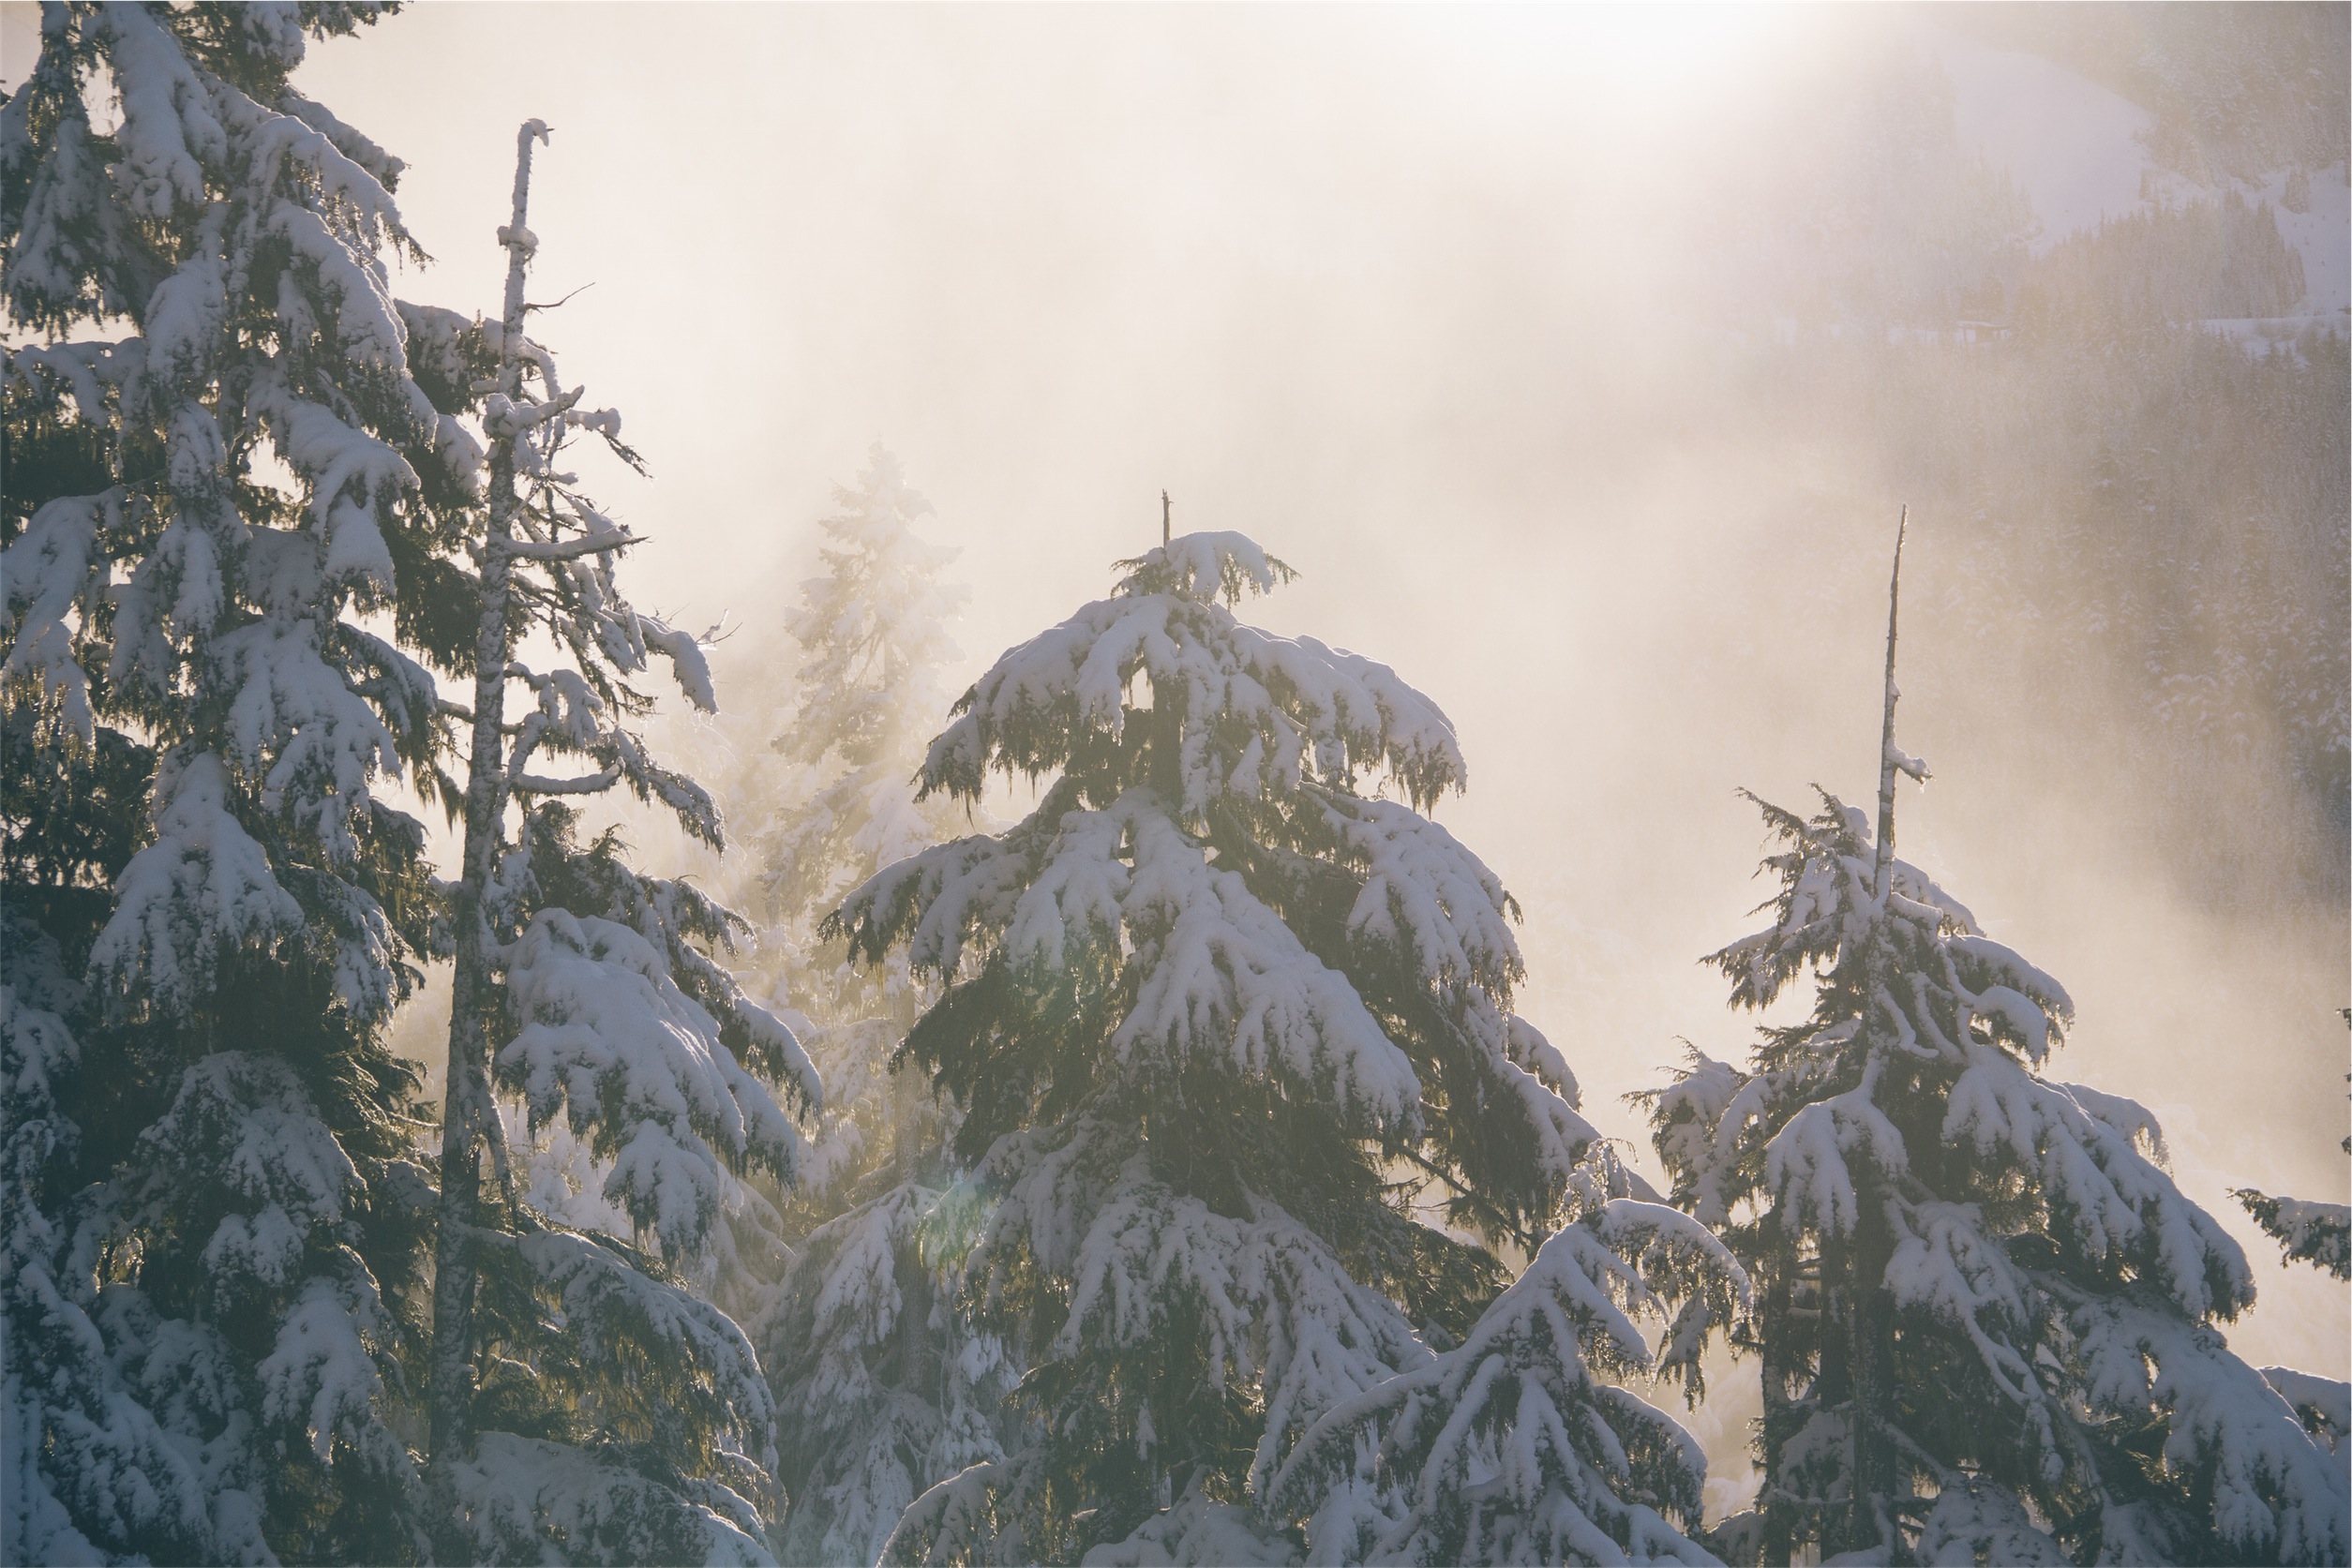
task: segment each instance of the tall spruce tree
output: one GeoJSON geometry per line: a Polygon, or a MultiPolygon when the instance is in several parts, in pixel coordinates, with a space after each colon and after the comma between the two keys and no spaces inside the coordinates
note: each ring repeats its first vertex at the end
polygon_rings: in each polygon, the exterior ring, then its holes
{"type": "Polygon", "coordinates": [[[834,513],[822,519],[821,574],[806,580],[784,624],[803,653],[794,698],[772,747],[753,758],[730,814],[750,825],[743,902],[760,917],[759,960],[824,1078],[829,1098],[783,1218],[797,1248],[757,1338],[778,1399],[780,1478],[793,1502],[778,1546],[789,1561],[872,1563],[914,1496],[970,1464],[1001,1456],[996,1416],[1011,1372],[1000,1339],[976,1331],[950,1306],[956,1268],[937,1235],[940,1202],[959,1172],[949,1145],[954,1112],[918,1074],[891,1072],[891,1058],[938,988],[911,975],[902,955],[876,969],[852,963],[841,939],[820,939],[816,927],[840,896],[884,867],[951,836],[965,810],[944,796],[917,800],[915,776],[950,698],[941,673],[958,655],[947,630],[966,592],[942,576],[956,552],[927,541],[915,527],[934,508],[909,485],[899,461],[876,443],[856,486],[836,489],[834,513]]]}
{"type": "Polygon", "coordinates": [[[828,1106],[813,1136],[796,1196],[803,1221],[829,1219],[906,1179],[940,1179],[946,1137],[938,1102],[924,1085],[889,1071],[889,1058],[936,991],[910,974],[903,956],[876,968],[851,963],[845,941],[820,937],[816,927],[843,895],[881,869],[952,836],[967,812],[943,795],[917,799],[917,778],[929,739],[950,707],[944,671],[960,656],[948,630],[969,594],[941,575],[958,552],[922,538],[915,524],[935,510],[907,482],[901,463],[876,442],[856,487],[837,487],[834,513],[821,519],[823,574],[807,579],[783,624],[804,654],[781,730],[750,762],[730,810],[749,852],[736,875],[737,900],[759,920],[759,969],[805,1023],[798,1030],[828,1083],[828,1106]]]}
{"type": "Polygon", "coordinates": [[[526,224],[532,146],[549,134],[536,120],[519,130],[503,317],[498,323],[440,323],[441,382],[479,416],[489,447],[470,667],[473,681],[467,779],[442,786],[464,805],[461,874],[449,889],[455,970],[440,1168],[429,1442],[444,1552],[478,1560],[600,1561],[762,1561],[774,1439],[772,1401],[749,1340],[728,1317],[687,1289],[681,1276],[715,1242],[747,1168],[790,1181],[801,1138],[767,1084],[814,1107],[818,1080],[791,1034],[709,955],[744,923],[689,885],[637,873],[614,830],[584,840],[571,799],[623,789],[669,810],[691,835],[718,848],[721,823],[706,790],[653,760],[635,728],[652,703],[632,681],[662,655],[697,708],[716,707],[697,639],[631,607],[619,592],[618,559],[635,541],[589,501],[565,466],[567,442],[586,431],[634,465],[612,411],[584,411],[545,349],[525,336],[524,278],[537,242],[526,224]],[[602,1162],[602,1199],[629,1217],[630,1238],[554,1224],[517,1189],[493,1089],[522,1097],[532,1132],[558,1120],[602,1162]]]}
{"type": "Polygon", "coordinates": [[[1826,793],[1815,817],[1761,807],[1781,851],[1763,863],[1778,884],[1770,926],[1709,958],[1731,979],[1733,1005],[1762,1009],[1810,973],[1817,988],[1809,1018],[1763,1031],[1747,1070],[1700,1056],[1652,1102],[1656,1144],[1683,1204],[1724,1234],[1756,1280],[1760,1307],[1744,1343],[1761,1362],[1759,1506],[1718,1540],[1739,1561],[1786,1561],[1805,1548],[1858,1561],[2342,1563],[2351,1542],[2345,1468],[2310,1440],[2285,1401],[2229,1350],[2216,1326],[2251,1305],[2254,1290],[2242,1251],[2164,1174],[2158,1125],[2135,1102],[2042,1076],[2073,1010],[2059,982],[1979,930],[1967,908],[1893,853],[1895,774],[1925,775],[1894,742],[1895,616],[1890,605],[1878,824],[1826,793]]]}
{"type": "Polygon", "coordinates": [[[0,1361],[6,1362],[0,1557],[9,1561],[412,1560],[426,1546],[406,1429],[417,1366],[431,1187],[411,1155],[420,1119],[412,1070],[385,1048],[384,1023],[432,942],[423,828],[378,793],[437,746],[430,673],[378,634],[386,620],[430,659],[450,549],[478,482],[479,446],[427,398],[407,364],[410,330],[389,292],[384,251],[409,246],[389,192],[400,164],[288,84],[309,39],[353,32],[372,6],[44,7],[39,58],[0,112],[0,281],[12,331],[37,339],[6,354],[7,501],[0,508],[0,750],[5,750],[5,931],[0,931],[0,1077],[8,1107],[0,1217],[0,1361]]]}
{"type": "Polygon", "coordinates": [[[760,769],[774,786],[747,833],[770,918],[782,921],[814,920],[873,872],[941,841],[957,814],[941,800],[916,800],[913,776],[950,698],[942,672],[961,655],[948,630],[968,598],[968,590],[942,575],[960,552],[926,540],[915,525],[936,511],[908,482],[900,460],[876,442],[855,487],[835,487],[834,512],[820,520],[822,574],[801,583],[801,603],[786,613],[784,625],[804,654],[787,720],[771,747],[783,765],[760,769]]]}
{"type": "MultiPolygon", "coordinates": [[[[1243,625],[1229,607],[1292,574],[1239,534],[1180,537],[1131,562],[1114,594],[1006,654],[965,696],[923,764],[923,791],[976,800],[992,770],[1052,780],[1037,810],[1007,831],[948,843],[881,872],[845,901],[832,924],[868,963],[903,951],[917,974],[947,982],[904,1049],[963,1109],[955,1142],[979,1205],[962,1258],[963,1306],[1025,1365],[1008,1454],[934,1486],[906,1512],[889,1551],[904,1561],[1281,1561],[1304,1547],[1351,1553],[1416,1504],[1394,1474],[1310,1466],[1278,1485],[1282,1467],[1319,1419],[1344,1423],[1401,1376],[1416,1378],[1409,1401],[1448,1400],[1489,1446],[1499,1416],[1485,1396],[1505,1368],[1534,1368],[1573,1437],[1532,1420],[1517,1429],[1522,1449],[1555,1443],[1584,1490],[1527,1477],[1548,1517],[1509,1538],[1567,1541],[1578,1557],[1686,1555],[1698,1503],[1697,1451],[1667,1417],[1587,1378],[1578,1357],[1603,1274],[1630,1288],[1602,1232],[1542,1239],[1607,1187],[1606,1158],[1559,1053],[1509,1008],[1521,967],[1510,901],[1492,874],[1424,813],[1464,776],[1452,727],[1431,701],[1371,660],[1243,625]],[[1548,1276],[1511,1297],[1494,1247],[1541,1246],[1548,1276]],[[1431,1367],[1464,1338],[1475,1387],[1431,1367]],[[1346,1495],[1344,1525],[1316,1526],[1328,1483],[1346,1495]],[[1578,1533],[1562,1517],[1580,1500],[1591,1506],[1578,1533]]],[[[1469,1489],[1491,1520],[1515,1502],[1457,1471],[1431,1511],[1469,1489]]],[[[1435,1471],[1480,1446],[1449,1440],[1435,1471]]]]}

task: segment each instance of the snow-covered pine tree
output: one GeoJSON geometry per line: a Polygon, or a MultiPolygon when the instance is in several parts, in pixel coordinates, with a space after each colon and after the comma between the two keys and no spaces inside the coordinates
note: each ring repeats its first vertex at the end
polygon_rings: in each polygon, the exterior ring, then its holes
{"type": "Polygon", "coordinates": [[[1763,1032],[1748,1070],[1697,1055],[1676,1083],[1651,1097],[1656,1144],[1682,1204],[1721,1232],[1755,1278],[1759,1311],[1745,1344],[1760,1356],[1764,1396],[1760,1505],[1717,1540],[1739,1560],[1778,1562],[1807,1547],[1859,1561],[2342,1563],[2352,1542],[2344,1465],[2316,1446],[2263,1376],[2230,1353],[2216,1325],[2250,1305],[2254,1292],[2242,1251],[2165,1175],[2157,1123],[2133,1101],[2042,1076],[2072,1012],[2059,982],[1979,930],[1967,908],[1892,852],[1895,773],[1925,774],[1895,742],[1895,619],[1891,605],[1878,824],[1827,794],[1816,817],[1761,807],[1782,851],[1764,862],[1779,884],[1769,927],[1714,954],[1740,1008],[1764,1008],[1809,972],[1818,985],[1810,1018],[1763,1032]]]}
{"type": "Polygon", "coordinates": [[[0,280],[13,334],[40,338],[6,354],[8,470],[0,574],[0,727],[6,749],[6,932],[0,934],[0,1066],[8,1105],[0,1286],[6,1373],[0,1557],[11,1561],[407,1560],[424,1547],[403,1409],[414,1379],[430,1189],[412,1154],[414,1074],[384,1047],[384,1018],[409,987],[429,921],[421,826],[378,797],[379,783],[431,756],[433,679],[378,633],[433,620],[432,575],[408,569],[456,535],[480,452],[414,383],[382,254],[408,243],[388,190],[400,165],[288,83],[310,38],[350,33],[374,14],[367,5],[188,7],[44,7],[39,57],[0,112],[0,280]]]}
{"type": "Polygon", "coordinates": [[[537,242],[526,225],[532,146],[549,133],[534,120],[519,130],[503,320],[477,325],[435,318],[442,387],[479,414],[489,450],[472,645],[470,765],[463,787],[464,859],[450,893],[455,973],[441,1162],[430,1422],[431,1471],[446,1553],[479,1561],[658,1561],[764,1560],[767,1476],[774,1465],[772,1400],[748,1339],[730,1319],[685,1288],[679,1275],[717,1242],[748,1167],[790,1180],[801,1139],[767,1084],[813,1108],[818,1081],[791,1034],[708,954],[743,923],[690,886],[636,872],[612,830],[583,843],[571,799],[623,789],[673,812],[689,833],[717,848],[721,824],[706,791],[652,759],[634,727],[652,704],[632,682],[661,654],[696,707],[716,707],[697,639],[629,606],[618,590],[617,560],[634,541],[584,497],[563,466],[570,436],[588,430],[634,465],[612,411],[583,411],[545,349],[525,336],[524,279],[537,242]],[[492,1085],[522,1097],[532,1132],[559,1119],[603,1164],[602,1197],[632,1221],[629,1239],[553,1224],[517,1190],[492,1085]],[[558,758],[583,771],[541,772],[558,758]]]}
{"type": "MultiPolygon", "coordinates": [[[[923,791],[975,800],[992,770],[1053,780],[1037,810],[1003,834],[964,837],[883,871],[845,900],[832,925],[868,963],[903,950],[917,974],[948,982],[905,1049],[964,1110],[955,1141],[980,1207],[963,1260],[965,1306],[1025,1364],[1011,1452],[932,1486],[900,1519],[889,1554],[902,1561],[1277,1561],[1297,1553],[1324,1486],[1302,1468],[1294,1488],[1272,1484],[1302,1435],[1404,1375],[1416,1409],[1443,1398],[1485,1437],[1510,1413],[1486,1398],[1500,1367],[1547,1366],[1539,1381],[1571,1427],[1575,1483],[1534,1489],[1550,1515],[1513,1539],[1574,1540],[1577,1556],[1681,1550],[1665,1517],[1696,1522],[1697,1454],[1665,1418],[1583,1375],[1581,1319],[1605,1287],[1573,1287],[1564,1271],[1592,1266],[1604,1232],[1551,1247],[1548,1274],[1481,1317],[1506,1281],[1495,1254],[1431,1220],[1528,1251],[1606,1177],[1563,1058],[1509,1008],[1521,965],[1499,879],[1424,813],[1464,774],[1452,727],[1433,704],[1371,660],[1242,624],[1229,607],[1292,574],[1237,533],[1181,537],[1131,562],[1114,594],[1004,655],[964,697],[923,764],[923,791]],[[1471,1388],[1432,1355],[1467,1338],[1471,1388]],[[1580,1500],[1593,1508],[1577,1531],[1564,1517],[1580,1500]]],[[[1356,1476],[1327,1479],[1356,1501],[1349,1517],[1414,1504],[1391,1473],[1356,1476]]]]}
{"type": "Polygon", "coordinates": [[[941,671],[959,655],[947,632],[966,593],[941,575],[957,552],[923,539],[915,524],[934,510],[878,442],[856,486],[836,489],[834,513],[823,519],[822,574],[806,580],[785,625],[803,652],[794,698],[771,749],[752,761],[730,815],[752,823],[748,904],[759,914],[761,969],[778,995],[792,998],[794,1026],[824,1078],[829,1098],[783,1217],[798,1250],[758,1337],[779,1404],[779,1476],[793,1502],[778,1546],[788,1561],[872,1563],[910,1500],[938,1479],[1000,1454],[994,1419],[1011,1378],[1001,1345],[950,1309],[954,1262],[935,1234],[934,1217],[956,1172],[948,1145],[953,1113],[918,1074],[891,1072],[891,1058],[937,988],[912,976],[902,955],[876,969],[850,963],[844,941],[820,939],[816,924],[844,893],[884,867],[950,837],[963,809],[942,795],[918,801],[914,778],[949,700],[941,671]]]}

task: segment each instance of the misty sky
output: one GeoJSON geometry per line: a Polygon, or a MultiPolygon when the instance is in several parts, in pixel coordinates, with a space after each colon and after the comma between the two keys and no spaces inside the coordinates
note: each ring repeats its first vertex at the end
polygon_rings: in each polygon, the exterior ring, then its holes
{"type": "MultiPolygon", "coordinates": [[[[426,5],[314,52],[300,84],[410,163],[397,196],[433,265],[397,281],[407,298],[494,309],[516,124],[535,115],[556,129],[533,186],[534,301],[585,291],[534,325],[595,403],[619,406],[653,480],[599,476],[592,489],[652,545],[631,559],[636,599],[695,624],[733,620],[722,703],[764,711],[791,666],[760,663],[830,496],[878,439],[903,456],[973,591],[959,678],[1110,586],[1110,562],[1157,543],[1163,485],[1180,529],[1240,529],[1300,570],[1302,580],[1244,613],[1386,661],[1452,714],[1471,766],[1471,791],[1439,812],[1526,905],[1527,1013],[1566,1051],[1603,1127],[1634,1136],[1620,1093],[1654,1083],[1685,1036],[1720,1056],[1742,1051],[1748,1030],[1697,957],[1745,933],[1761,829],[1739,786],[1799,806],[1814,779],[1858,799],[1873,787],[1885,564],[1899,504],[1863,430],[1767,442],[1750,429],[1771,389],[1735,351],[1774,325],[1743,303],[1740,248],[1748,217],[1822,145],[1824,90],[1898,49],[1944,60],[1963,132],[2018,184],[2053,238],[2139,199],[2133,107],[2049,63],[1986,50],[1893,10],[838,7],[426,5]],[[1852,564],[1799,590],[1769,564],[1791,549],[1852,564]]],[[[2075,994],[2080,1024],[2053,1072],[2145,1100],[2164,1118],[2183,1187],[2238,1235],[2257,1265],[2264,1302],[2230,1336],[2247,1359],[2352,1373],[2352,1319],[2343,1286],[2306,1267],[2289,1273],[2225,1192],[2238,1184],[2343,1200],[2345,921],[2340,906],[2225,924],[2112,831],[2104,803],[2128,785],[2090,756],[2061,781],[2010,767],[1995,694],[1938,706],[1970,679],[1954,650],[1907,640],[1904,740],[1938,775],[1900,803],[1900,845],[2075,994]]],[[[1915,512],[1909,572],[1934,594],[1942,519],[1915,512]]],[[[29,60],[30,7],[6,7],[8,76],[29,60]]]]}

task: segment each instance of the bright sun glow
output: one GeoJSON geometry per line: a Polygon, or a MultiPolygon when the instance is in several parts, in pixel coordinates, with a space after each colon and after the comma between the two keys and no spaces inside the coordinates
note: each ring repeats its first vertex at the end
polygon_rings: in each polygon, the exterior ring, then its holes
{"type": "Polygon", "coordinates": [[[1627,97],[1703,82],[1735,65],[1752,69],[1761,50],[1775,48],[1791,30],[1795,15],[1784,7],[1736,5],[1471,5],[1415,12],[1416,23],[1431,37],[1452,49],[1482,73],[1575,82],[1581,90],[1607,89],[1627,97]]]}

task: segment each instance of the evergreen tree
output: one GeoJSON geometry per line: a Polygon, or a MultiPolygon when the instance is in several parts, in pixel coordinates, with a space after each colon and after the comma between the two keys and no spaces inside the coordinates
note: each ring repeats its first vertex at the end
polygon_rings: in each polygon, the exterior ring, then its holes
{"type": "Polygon", "coordinates": [[[432,676],[371,629],[385,618],[430,658],[440,575],[423,563],[449,546],[478,479],[479,447],[428,400],[408,367],[409,326],[389,294],[383,252],[409,245],[389,192],[400,165],[288,83],[310,38],[353,32],[373,7],[45,7],[38,61],[0,112],[0,277],[13,331],[44,338],[7,352],[7,498],[0,510],[0,751],[5,751],[5,931],[0,933],[0,1072],[8,1104],[0,1277],[6,1396],[0,1555],[9,1561],[412,1560],[423,1549],[414,1463],[405,1443],[431,1189],[412,1158],[414,1074],[384,1047],[383,1026],[431,941],[422,827],[377,793],[435,749],[432,676]],[[102,74],[120,117],[101,131],[90,115],[102,74]]]}
{"type": "Polygon", "coordinates": [[[801,583],[801,603],[786,613],[784,625],[806,654],[788,722],[772,748],[784,760],[779,795],[752,832],[771,918],[795,921],[824,911],[875,871],[941,841],[951,825],[952,811],[941,800],[917,801],[912,780],[933,729],[949,707],[941,672],[961,656],[947,630],[968,598],[968,590],[941,577],[959,552],[926,541],[914,526],[935,507],[908,485],[900,461],[876,442],[856,489],[835,488],[835,513],[819,520],[829,544],[818,551],[827,571],[801,583]]]}
{"type": "Polygon", "coordinates": [[[440,1174],[429,1442],[445,1552],[482,1561],[762,1561],[774,1436],[772,1398],[749,1342],[734,1322],[686,1288],[683,1277],[722,1238],[747,1168],[791,1179],[800,1136],[766,1085],[775,1081],[813,1107],[818,1081],[791,1034],[710,957],[743,922],[686,884],[637,873],[614,830],[583,841],[571,799],[622,788],[671,811],[693,836],[718,848],[720,820],[707,791],[652,759],[635,728],[652,700],[631,682],[661,654],[696,707],[716,707],[704,658],[694,637],[630,607],[618,590],[617,559],[635,541],[582,495],[563,461],[573,434],[589,431],[634,465],[612,411],[584,411],[545,349],[525,336],[524,278],[536,243],[525,221],[535,120],[518,132],[513,218],[499,233],[510,258],[502,321],[449,330],[440,381],[479,415],[489,447],[472,650],[470,764],[461,798],[466,829],[460,875],[449,890],[455,970],[440,1174]],[[553,1225],[517,1191],[492,1085],[522,1098],[532,1134],[559,1119],[604,1167],[600,1197],[630,1220],[630,1238],[553,1225]]]}
{"type": "Polygon", "coordinates": [[[968,593],[940,575],[958,552],[925,541],[914,526],[933,506],[907,484],[899,461],[876,443],[857,488],[836,488],[836,512],[819,522],[831,544],[818,552],[827,571],[806,581],[784,625],[803,651],[794,699],[766,757],[752,764],[734,815],[748,822],[749,865],[742,900],[758,918],[761,969],[807,1023],[799,1031],[829,1086],[827,1110],[815,1133],[796,1195],[808,1223],[829,1219],[906,1179],[940,1180],[945,1171],[945,1129],[937,1101],[923,1086],[890,1074],[889,1058],[935,994],[899,957],[876,968],[851,963],[845,942],[819,937],[816,925],[843,895],[878,871],[951,836],[966,810],[942,796],[917,800],[916,779],[931,732],[949,709],[942,671],[960,656],[947,631],[968,593]]]}
{"type": "Polygon", "coordinates": [[[780,1477],[793,1502],[779,1547],[794,1561],[874,1562],[904,1508],[934,1481],[1001,1454],[994,1414],[1011,1380],[1003,1345],[950,1309],[955,1265],[937,1236],[939,1206],[958,1172],[949,1146],[953,1113],[916,1074],[892,1074],[890,1061],[937,988],[911,975],[902,955],[876,969],[850,963],[845,942],[819,938],[816,921],[846,891],[888,865],[951,836],[960,809],[943,796],[917,801],[914,783],[930,734],[949,707],[940,671],[959,655],[946,630],[966,595],[940,575],[956,552],[925,541],[914,527],[933,507],[907,485],[899,462],[877,444],[857,486],[836,490],[836,513],[824,518],[823,574],[805,581],[785,625],[805,654],[786,724],[746,779],[756,883],[747,901],[762,915],[761,957],[828,1086],[828,1103],[783,1217],[799,1247],[759,1337],[780,1409],[780,1477]]]}
{"type": "MultiPolygon", "coordinates": [[[[1249,628],[1228,607],[1291,575],[1246,538],[1222,532],[1180,538],[1131,562],[1116,593],[1005,655],[964,697],[923,764],[923,792],[974,800],[993,769],[1054,780],[1035,813],[1002,834],[964,837],[886,869],[849,896],[830,924],[870,963],[902,950],[917,974],[946,982],[904,1048],[962,1108],[954,1143],[982,1206],[961,1258],[962,1305],[1024,1365],[1009,1453],[933,1486],[900,1520],[889,1554],[906,1561],[1279,1561],[1341,1533],[1305,1530],[1313,1478],[1276,1484],[1301,1435],[1469,1337],[1474,1358],[1513,1339],[1506,1360],[1546,1365],[1593,1511],[1578,1553],[1659,1552],[1697,1513],[1696,1452],[1665,1417],[1583,1375],[1581,1321],[1537,1341],[1519,1300],[1593,1305],[1548,1275],[1481,1320],[1506,1280],[1492,1246],[1536,1248],[1607,1183],[1606,1160],[1560,1054],[1509,1008],[1521,967],[1510,901],[1492,874],[1424,813],[1464,774],[1451,725],[1430,701],[1371,660],[1249,628]]],[[[1481,1358],[1475,1390],[1438,1377],[1472,1423],[1491,1376],[1481,1358]]],[[[1404,1505],[1397,1486],[1341,1480],[1370,1509],[1404,1505]]],[[[1589,1267],[1598,1230],[1553,1262],[1589,1267]]],[[[1564,1541],[1563,1489],[1541,1528],[1564,1541]]]]}
{"type": "Polygon", "coordinates": [[[1722,1232],[1756,1279],[1760,1310],[1745,1344],[1760,1356],[1763,1384],[1759,1512],[1726,1530],[1720,1542],[1744,1561],[1783,1561],[1806,1546],[1881,1561],[2343,1562],[2349,1544],[2346,1477],[2258,1373],[2230,1353],[2216,1324],[2250,1306],[2255,1292],[2242,1251],[2164,1174],[2158,1126],[2133,1101],[2042,1076],[2073,1010],[2059,982],[1979,930],[1968,909],[1892,852],[1895,773],[1925,774],[1894,741],[1894,619],[1891,607],[1878,825],[1827,794],[1816,817],[1762,807],[1782,851],[1764,862],[1779,885],[1768,928],[1713,955],[1741,1008],[1767,1008],[1809,971],[1818,982],[1810,1017],[1763,1033],[1748,1071],[1698,1055],[1677,1083],[1653,1097],[1655,1141],[1682,1203],[1722,1232]]]}

